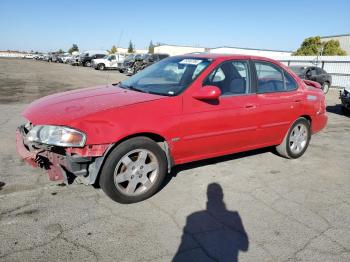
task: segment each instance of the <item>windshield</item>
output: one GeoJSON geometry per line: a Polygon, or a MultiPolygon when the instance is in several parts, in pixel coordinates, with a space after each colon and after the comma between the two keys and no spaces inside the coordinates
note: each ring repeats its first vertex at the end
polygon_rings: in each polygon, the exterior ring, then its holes
{"type": "Polygon", "coordinates": [[[120,82],[120,87],[127,88],[143,92],[156,94],[170,96],[178,95],[180,93],[189,86],[204,69],[209,65],[212,60],[211,59],[187,57],[172,57],[163,60],[150,66],[124,81],[120,82]]]}
{"type": "Polygon", "coordinates": [[[304,73],[304,72],[306,68],[306,67],[295,66],[291,66],[290,69],[295,73],[299,75],[304,73]]]}

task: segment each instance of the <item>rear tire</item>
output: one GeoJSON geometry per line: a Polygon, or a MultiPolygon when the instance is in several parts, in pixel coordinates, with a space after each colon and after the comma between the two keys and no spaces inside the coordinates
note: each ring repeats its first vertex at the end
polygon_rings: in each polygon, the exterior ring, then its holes
{"type": "Polygon", "coordinates": [[[135,137],[123,142],[112,151],[108,157],[102,169],[99,181],[100,186],[105,193],[114,201],[125,204],[139,202],[148,198],[158,191],[165,177],[167,170],[167,161],[165,153],[156,142],[146,137],[135,137]]]}
{"type": "Polygon", "coordinates": [[[323,89],[324,94],[327,94],[329,90],[330,86],[331,85],[327,82],[324,82],[322,86],[322,91],[323,89]]]}
{"type": "Polygon", "coordinates": [[[91,65],[91,63],[87,61],[87,62],[84,63],[85,68],[86,67],[90,67],[91,65]]]}
{"type": "Polygon", "coordinates": [[[283,140],[281,144],[276,147],[278,154],[286,158],[295,159],[301,157],[305,152],[309,144],[311,137],[311,130],[310,123],[307,119],[303,118],[298,118],[293,124],[288,131],[283,140]]]}

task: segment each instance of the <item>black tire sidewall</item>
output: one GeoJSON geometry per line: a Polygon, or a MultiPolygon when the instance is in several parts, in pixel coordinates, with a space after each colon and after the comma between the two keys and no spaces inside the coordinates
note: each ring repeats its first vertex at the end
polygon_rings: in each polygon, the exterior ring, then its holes
{"type": "Polygon", "coordinates": [[[294,159],[297,158],[301,157],[305,152],[307,149],[311,139],[311,130],[310,123],[307,119],[303,118],[301,118],[296,121],[295,121],[291,127],[288,132],[286,144],[286,151],[289,157],[294,159]],[[292,131],[296,125],[300,124],[300,123],[304,124],[307,129],[308,132],[308,136],[307,143],[304,148],[300,153],[296,154],[292,152],[289,145],[290,141],[289,142],[290,136],[290,135],[292,131]]]}
{"type": "Polygon", "coordinates": [[[329,90],[330,86],[331,85],[327,82],[324,82],[322,86],[322,91],[323,89],[324,94],[327,94],[329,90]],[[325,86],[327,86],[327,88],[325,91],[325,86]]]}
{"type": "Polygon", "coordinates": [[[104,192],[112,199],[117,202],[125,204],[139,202],[148,198],[158,191],[165,177],[167,170],[167,162],[165,153],[156,142],[146,137],[137,137],[123,142],[114,149],[112,151],[108,156],[104,165],[102,169],[101,174],[99,181],[101,187],[104,192]],[[118,190],[114,183],[114,171],[117,164],[122,157],[129,152],[136,149],[146,149],[150,151],[155,155],[158,160],[159,164],[159,173],[152,187],[148,191],[143,194],[136,196],[129,196],[125,195],[118,190]]]}
{"type": "Polygon", "coordinates": [[[104,64],[98,64],[98,66],[97,66],[99,70],[104,70],[105,68],[104,64]]]}

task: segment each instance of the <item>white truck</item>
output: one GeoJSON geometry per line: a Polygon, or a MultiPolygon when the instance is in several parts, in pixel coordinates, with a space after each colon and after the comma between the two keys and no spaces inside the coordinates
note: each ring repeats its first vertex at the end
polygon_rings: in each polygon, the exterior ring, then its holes
{"type": "Polygon", "coordinates": [[[107,58],[93,59],[92,62],[92,67],[96,69],[96,70],[115,69],[120,70],[118,71],[123,71],[123,65],[126,54],[121,53],[117,53],[115,54],[111,54],[106,57],[107,58]]]}

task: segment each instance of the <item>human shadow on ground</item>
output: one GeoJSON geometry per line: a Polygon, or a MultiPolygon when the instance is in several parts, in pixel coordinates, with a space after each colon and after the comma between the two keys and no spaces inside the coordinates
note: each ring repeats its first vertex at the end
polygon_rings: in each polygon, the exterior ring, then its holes
{"type": "Polygon", "coordinates": [[[227,210],[226,206],[223,200],[224,194],[221,186],[216,183],[208,184],[207,193],[207,209],[193,213],[187,217],[186,224],[183,230],[182,240],[177,252],[172,261],[174,262],[193,261],[227,261],[234,262],[238,261],[238,256],[240,251],[244,252],[248,250],[249,244],[248,236],[244,228],[241,217],[237,211],[233,211],[227,210]]]}

